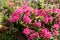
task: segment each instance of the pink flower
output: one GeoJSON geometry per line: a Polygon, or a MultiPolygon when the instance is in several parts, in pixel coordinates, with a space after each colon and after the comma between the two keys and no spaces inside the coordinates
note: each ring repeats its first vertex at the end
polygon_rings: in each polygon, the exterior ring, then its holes
{"type": "Polygon", "coordinates": [[[52,22],[54,18],[51,16],[49,18],[50,23],[51,22],[52,22]]]}
{"type": "Polygon", "coordinates": [[[16,11],[12,13],[12,17],[17,16],[21,16],[23,12],[22,8],[18,8],[15,10],[16,11]]]}
{"type": "Polygon", "coordinates": [[[42,10],[36,9],[35,9],[32,11],[36,14],[34,15],[41,16],[42,14],[42,10]]]}
{"type": "Polygon", "coordinates": [[[49,39],[53,36],[52,35],[50,32],[46,32],[45,36],[47,36],[45,37],[49,39]]]}
{"type": "Polygon", "coordinates": [[[52,36],[48,29],[42,29],[42,34],[41,32],[40,37],[45,37],[49,39],[52,37],[52,36]]]}
{"type": "Polygon", "coordinates": [[[60,13],[59,11],[60,11],[59,9],[55,9],[55,13],[60,13]]]}
{"type": "Polygon", "coordinates": [[[13,17],[19,15],[15,12],[13,12],[11,16],[13,17]]]}
{"type": "Polygon", "coordinates": [[[49,18],[47,16],[44,20],[44,22],[46,25],[49,21],[49,18]]]}
{"type": "Polygon", "coordinates": [[[33,34],[35,37],[39,36],[39,34],[40,33],[36,32],[33,34]]]}
{"type": "Polygon", "coordinates": [[[28,6],[27,9],[28,12],[32,12],[34,10],[32,8],[28,6]]]}
{"type": "Polygon", "coordinates": [[[19,15],[21,15],[23,12],[22,8],[18,8],[17,10],[16,8],[16,13],[19,15]]]}
{"type": "Polygon", "coordinates": [[[51,9],[47,9],[46,12],[49,13],[51,12],[51,9]]]}
{"type": "Polygon", "coordinates": [[[32,33],[36,32],[34,30],[30,30],[31,34],[32,33]]]}
{"type": "Polygon", "coordinates": [[[27,7],[29,6],[23,6],[22,8],[23,12],[26,12],[27,11],[27,7]]]}
{"type": "Polygon", "coordinates": [[[51,12],[54,13],[60,13],[60,10],[58,9],[51,9],[51,12]]]}
{"type": "Polygon", "coordinates": [[[42,33],[41,32],[40,37],[44,37],[45,35],[46,34],[42,33]]]}
{"type": "Polygon", "coordinates": [[[56,36],[60,35],[59,34],[58,31],[54,30],[53,34],[56,36]]]}
{"type": "Polygon", "coordinates": [[[11,23],[16,21],[11,17],[10,20],[11,23]]]}
{"type": "Polygon", "coordinates": [[[15,21],[17,21],[21,18],[19,16],[15,16],[13,17],[15,21]]]}
{"type": "Polygon", "coordinates": [[[9,7],[12,7],[12,3],[10,1],[8,4],[9,7]]]}
{"type": "Polygon", "coordinates": [[[20,17],[19,16],[15,16],[10,18],[10,22],[14,22],[19,20],[20,17]]]}
{"type": "Polygon", "coordinates": [[[41,16],[42,14],[42,10],[37,10],[38,12],[37,11],[37,16],[41,16]]]}
{"type": "Polygon", "coordinates": [[[43,16],[45,17],[49,17],[48,16],[47,12],[43,12],[43,16]]]}
{"type": "Polygon", "coordinates": [[[42,31],[40,35],[40,37],[44,37],[47,31],[47,29],[42,29],[42,31]]]}
{"type": "Polygon", "coordinates": [[[27,6],[28,2],[26,0],[24,3],[24,6],[27,6]]]}
{"type": "Polygon", "coordinates": [[[25,23],[30,24],[31,22],[31,20],[28,16],[24,15],[23,19],[25,23]]]}
{"type": "Polygon", "coordinates": [[[30,39],[34,39],[36,37],[40,35],[38,34],[40,33],[36,32],[30,35],[30,39]]]}
{"type": "Polygon", "coordinates": [[[28,40],[31,40],[31,38],[32,37],[28,36],[28,40]]]}
{"type": "Polygon", "coordinates": [[[24,34],[29,35],[30,33],[30,29],[29,28],[25,28],[23,31],[24,34]]]}
{"type": "Polygon", "coordinates": [[[39,28],[41,26],[41,22],[37,22],[36,24],[39,28]]]}
{"type": "Polygon", "coordinates": [[[22,8],[23,12],[32,12],[32,8],[28,6],[23,6],[22,8]]]}
{"type": "Polygon", "coordinates": [[[36,16],[38,13],[38,9],[35,9],[34,11],[36,16]]]}
{"type": "Polygon", "coordinates": [[[30,39],[34,39],[34,35],[32,34],[30,34],[30,39]]]}
{"type": "Polygon", "coordinates": [[[26,12],[26,14],[24,15],[30,16],[31,15],[30,12],[26,12]]]}
{"type": "Polygon", "coordinates": [[[55,24],[54,23],[53,28],[58,29],[59,29],[59,24],[55,24]]]}
{"type": "Polygon", "coordinates": [[[60,26],[60,21],[58,22],[59,24],[60,26]]]}
{"type": "Polygon", "coordinates": [[[42,33],[44,33],[44,34],[50,30],[46,29],[42,29],[42,33]]]}
{"type": "Polygon", "coordinates": [[[58,13],[58,17],[60,18],[60,13],[58,13]]]}

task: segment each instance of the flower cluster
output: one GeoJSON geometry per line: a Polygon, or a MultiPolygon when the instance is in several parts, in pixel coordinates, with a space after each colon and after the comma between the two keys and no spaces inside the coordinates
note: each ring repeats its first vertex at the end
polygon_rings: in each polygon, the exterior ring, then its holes
{"type": "Polygon", "coordinates": [[[59,35],[58,31],[60,27],[60,9],[51,9],[47,10],[41,9],[33,9],[32,7],[28,6],[27,7],[27,2],[25,3],[24,1],[24,6],[20,7],[21,8],[16,9],[16,11],[12,13],[10,20],[11,23],[16,22],[21,22],[22,21],[24,23],[22,24],[20,24],[24,26],[23,24],[24,24],[25,24],[26,28],[24,30],[23,28],[23,33],[27,36],[28,40],[33,39],[39,36],[41,38],[45,38],[50,39],[55,36],[58,36],[59,35]],[[29,27],[27,27],[27,26],[28,26],[29,27]],[[22,20],[21,20],[21,19],[22,19],[22,20]]]}

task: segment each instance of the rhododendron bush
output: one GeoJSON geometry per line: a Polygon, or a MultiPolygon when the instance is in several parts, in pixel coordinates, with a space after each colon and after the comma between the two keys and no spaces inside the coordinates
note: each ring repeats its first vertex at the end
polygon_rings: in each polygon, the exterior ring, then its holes
{"type": "MultiPolygon", "coordinates": [[[[3,36],[4,35],[4,36],[1,37],[4,37],[3,39],[0,40],[5,40],[6,39],[6,40],[58,40],[57,38],[58,38],[59,35],[59,29],[60,29],[60,9],[57,8],[45,9],[45,8],[42,8],[43,6],[37,3],[35,3],[36,5],[33,5],[31,6],[31,5],[29,5],[29,3],[27,1],[23,2],[23,4],[19,6],[16,7],[15,6],[13,6],[13,4],[10,3],[10,2],[6,3],[5,6],[4,5],[2,10],[4,10],[4,11],[2,11],[4,13],[4,15],[2,14],[1,15],[3,15],[2,17],[3,17],[3,22],[2,22],[2,25],[0,25],[0,29],[1,29],[1,31],[3,30],[3,32],[1,32],[3,36]],[[10,39],[6,39],[6,38],[12,37],[10,39]],[[7,37],[5,38],[6,35],[8,35],[7,37]],[[6,13],[5,10],[7,10],[6,13]],[[6,26],[8,26],[7,28],[6,26]],[[40,7],[40,6],[42,6],[40,7]],[[2,27],[2,26],[4,26],[2,27]],[[5,32],[3,33],[3,32],[5,32]],[[11,35],[9,36],[9,35],[11,35]],[[13,36],[12,36],[13,35],[13,36]]],[[[53,0],[51,0],[52,2],[53,0]]]]}
{"type": "MultiPolygon", "coordinates": [[[[52,37],[55,37],[59,35],[58,31],[59,33],[58,29],[59,31],[60,25],[59,21],[60,23],[60,9],[51,9],[47,10],[39,9],[35,9],[27,5],[27,2],[25,2],[23,6],[19,8],[18,8],[11,14],[10,21],[12,23],[16,22],[21,24],[22,25],[23,25],[24,29],[23,29],[22,33],[24,33],[28,39],[29,40],[33,39],[32,40],[34,39],[39,40],[37,39],[43,38],[52,39],[52,37]]],[[[20,27],[21,27],[21,26],[20,26],[20,27]]]]}

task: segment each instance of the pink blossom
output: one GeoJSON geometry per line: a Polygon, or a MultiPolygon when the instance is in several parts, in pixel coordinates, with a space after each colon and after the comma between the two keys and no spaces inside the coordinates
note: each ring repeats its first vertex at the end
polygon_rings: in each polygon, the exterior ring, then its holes
{"type": "Polygon", "coordinates": [[[59,24],[60,26],[60,21],[58,22],[59,24]]]}
{"type": "Polygon", "coordinates": [[[52,37],[51,32],[50,34],[49,30],[45,29],[42,29],[42,34],[41,32],[40,37],[45,37],[49,39],[52,37]]]}
{"type": "Polygon", "coordinates": [[[34,9],[35,15],[39,14],[38,13],[38,9],[34,9]]]}
{"type": "Polygon", "coordinates": [[[38,34],[40,33],[36,32],[30,35],[30,39],[34,39],[36,37],[40,35],[38,34]]]}
{"type": "Polygon", "coordinates": [[[52,22],[54,18],[51,16],[49,18],[50,23],[51,22],[52,22]]]}
{"type": "Polygon", "coordinates": [[[44,34],[50,30],[46,29],[42,29],[42,33],[44,33],[44,34]]]}
{"type": "Polygon", "coordinates": [[[60,18],[60,13],[58,13],[58,17],[60,18]]]}
{"type": "Polygon", "coordinates": [[[25,23],[26,23],[30,24],[31,22],[31,20],[28,16],[24,15],[23,19],[25,23]]]}
{"type": "Polygon", "coordinates": [[[58,9],[51,9],[51,12],[54,13],[60,13],[60,10],[58,9]]]}
{"type": "Polygon", "coordinates": [[[30,30],[31,34],[32,33],[36,32],[34,30],[30,30]]]}
{"type": "Polygon", "coordinates": [[[28,2],[26,0],[24,3],[24,6],[27,6],[28,2]]]}
{"type": "Polygon", "coordinates": [[[8,4],[9,7],[12,7],[12,3],[10,1],[8,4]]]}
{"type": "Polygon", "coordinates": [[[46,25],[49,21],[49,18],[47,17],[45,19],[44,17],[44,22],[46,25]]]}
{"type": "Polygon", "coordinates": [[[49,13],[51,12],[51,9],[47,9],[46,12],[49,13]]]}
{"type": "Polygon", "coordinates": [[[40,37],[44,37],[45,35],[46,34],[42,33],[41,32],[40,37]]]}
{"type": "Polygon", "coordinates": [[[26,14],[24,15],[30,16],[31,15],[30,12],[26,12],[26,14]]]}
{"type": "Polygon", "coordinates": [[[19,15],[15,12],[13,12],[11,16],[13,17],[19,15]]]}
{"type": "Polygon", "coordinates": [[[23,31],[24,34],[29,35],[30,33],[30,29],[29,28],[25,28],[23,31]]]}
{"type": "Polygon", "coordinates": [[[54,23],[53,28],[58,29],[59,29],[59,24],[55,24],[54,23]]]}
{"type": "Polygon", "coordinates": [[[16,11],[12,13],[12,17],[15,16],[21,15],[19,16],[21,16],[23,12],[23,10],[18,8],[15,10],[16,11]]]}
{"type": "Polygon", "coordinates": [[[11,23],[16,21],[11,17],[10,20],[11,23]]]}
{"type": "Polygon", "coordinates": [[[56,36],[60,35],[59,34],[58,31],[54,30],[53,34],[56,36]]]}
{"type": "Polygon", "coordinates": [[[33,34],[30,34],[30,39],[34,39],[35,38],[33,34]]]}
{"type": "Polygon", "coordinates": [[[23,12],[26,12],[27,11],[27,7],[29,6],[23,6],[22,8],[23,12]]]}
{"type": "Polygon", "coordinates": [[[32,37],[28,36],[28,40],[31,40],[31,38],[32,37]]]}
{"type": "Polygon", "coordinates": [[[32,8],[28,6],[27,9],[28,12],[32,12],[34,10],[32,8]]]}
{"type": "Polygon", "coordinates": [[[45,36],[47,36],[45,37],[49,39],[53,36],[52,35],[50,32],[46,32],[45,36]]]}
{"type": "Polygon", "coordinates": [[[15,16],[10,18],[10,22],[14,22],[19,20],[20,17],[19,16],[15,16]]]}
{"type": "Polygon", "coordinates": [[[42,10],[36,9],[35,9],[32,11],[36,14],[34,15],[41,16],[42,14],[42,10]]]}
{"type": "Polygon", "coordinates": [[[24,8],[23,11],[24,12],[26,12],[28,10],[24,8]]]}
{"type": "Polygon", "coordinates": [[[37,15],[37,16],[41,16],[42,14],[42,10],[38,10],[37,15]]]}
{"type": "Polygon", "coordinates": [[[42,31],[40,35],[40,37],[44,37],[47,31],[47,29],[42,29],[42,31]]]}
{"type": "Polygon", "coordinates": [[[16,13],[20,15],[24,12],[23,11],[22,8],[18,8],[17,10],[16,8],[16,13]]]}
{"type": "Polygon", "coordinates": [[[41,22],[37,22],[36,24],[39,28],[41,26],[41,22]]]}
{"type": "Polygon", "coordinates": [[[47,12],[43,12],[43,16],[45,17],[49,17],[48,16],[47,12]]]}
{"type": "Polygon", "coordinates": [[[20,17],[19,16],[15,16],[13,17],[15,21],[18,21],[20,17]]]}
{"type": "Polygon", "coordinates": [[[55,9],[55,13],[60,13],[60,10],[59,9],[55,9]]]}
{"type": "Polygon", "coordinates": [[[35,37],[39,36],[39,34],[40,33],[36,32],[33,34],[35,37]]]}
{"type": "Polygon", "coordinates": [[[24,12],[32,12],[32,8],[28,6],[23,6],[22,9],[24,12]]]}

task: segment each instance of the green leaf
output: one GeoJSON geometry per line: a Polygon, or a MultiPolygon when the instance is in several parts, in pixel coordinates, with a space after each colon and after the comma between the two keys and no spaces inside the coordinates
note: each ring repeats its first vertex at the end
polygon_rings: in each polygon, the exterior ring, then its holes
{"type": "Polygon", "coordinates": [[[4,18],[3,12],[0,12],[0,25],[3,21],[3,16],[4,18]]]}
{"type": "Polygon", "coordinates": [[[14,10],[14,8],[12,7],[10,7],[10,11],[13,12],[14,10]]]}
{"type": "Polygon", "coordinates": [[[0,0],[0,5],[4,4],[3,3],[2,0],[0,0]]]}
{"type": "Polygon", "coordinates": [[[4,7],[8,7],[8,1],[6,0],[7,1],[3,1],[3,5],[4,7]]]}

